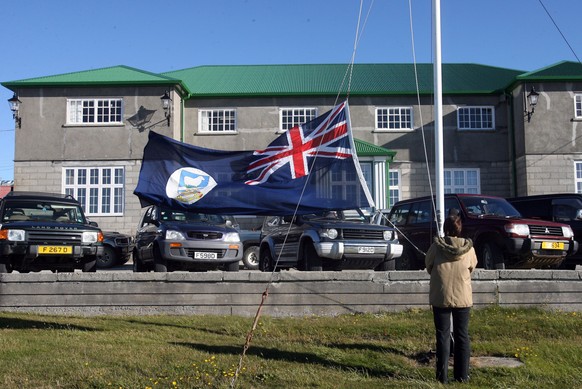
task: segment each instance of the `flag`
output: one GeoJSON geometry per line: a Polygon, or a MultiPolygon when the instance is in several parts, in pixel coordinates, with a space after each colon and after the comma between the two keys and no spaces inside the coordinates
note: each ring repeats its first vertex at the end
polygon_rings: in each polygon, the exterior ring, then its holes
{"type": "Polygon", "coordinates": [[[264,149],[252,151],[226,151],[203,148],[183,143],[150,131],[148,143],[145,148],[137,187],[134,192],[139,198],[143,206],[150,204],[204,213],[240,215],[281,215],[302,214],[333,210],[372,207],[373,203],[358,163],[350,127],[347,101],[315,119],[290,129],[276,139],[264,149]]]}

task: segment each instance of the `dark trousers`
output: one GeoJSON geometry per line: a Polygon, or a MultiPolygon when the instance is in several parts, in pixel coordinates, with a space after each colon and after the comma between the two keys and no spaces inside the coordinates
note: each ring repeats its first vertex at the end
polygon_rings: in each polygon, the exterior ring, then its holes
{"type": "Polygon", "coordinates": [[[470,308],[441,308],[433,306],[433,313],[436,332],[436,379],[443,383],[448,382],[448,366],[451,343],[451,316],[452,314],[454,348],[454,379],[457,381],[468,381],[469,377],[470,341],[468,332],[470,312],[470,308]]]}

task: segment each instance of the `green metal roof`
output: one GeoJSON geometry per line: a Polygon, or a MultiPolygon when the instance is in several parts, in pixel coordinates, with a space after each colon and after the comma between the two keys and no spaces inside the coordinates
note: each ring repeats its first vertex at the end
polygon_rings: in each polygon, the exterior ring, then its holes
{"type": "Polygon", "coordinates": [[[383,156],[388,157],[389,162],[391,162],[396,154],[396,152],[358,139],[354,138],[354,140],[357,156],[383,156]]]}
{"type": "Polygon", "coordinates": [[[172,85],[179,84],[180,80],[173,79],[169,77],[122,65],[105,68],[48,76],[5,82],[1,84],[9,89],[30,87],[63,86],[111,85],[172,85]]]}
{"type": "MultiPolygon", "coordinates": [[[[203,66],[164,73],[162,75],[181,80],[192,93],[191,97],[231,97],[283,95],[287,96],[324,95],[335,95],[346,92],[348,88],[348,64],[308,64],[306,65],[265,65],[203,66]]],[[[413,64],[354,64],[350,89],[350,95],[391,95],[416,94],[416,85],[415,68],[413,64]]],[[[443,94],[487,94],[500,92],[513,82],[523,71],[473,64],[443,64],[443,94]]],[[[431,94],[433,90],[433,64],[418,64],[416,68],[418,73],[419,90],[421,94],[431,94]]]]}
{"type": "Polygon", "coordinates": [[[562,61],[544,68],[523,74],[517,77],[517,80],[522,81],[549,81],[553,80],[562,81],[571,81],[582,80],[582,64],[578,62],[562,61]]]}

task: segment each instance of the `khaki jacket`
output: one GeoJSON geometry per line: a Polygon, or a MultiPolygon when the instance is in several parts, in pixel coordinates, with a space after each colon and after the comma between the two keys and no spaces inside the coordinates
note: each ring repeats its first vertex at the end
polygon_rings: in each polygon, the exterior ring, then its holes
{"type": "Polygon", "coordinates": [[[464,308],[473,306],[471,280],[471,273],[477,265],[477,260],[472,240],[463,238],[447,236],[443,238],[439,237],[435,238],[434,242],[429,249],[425,258],[425,263],[427,271],[430,275],[430,284],[429,301],[432,306],[443,308],[464,308]]]}

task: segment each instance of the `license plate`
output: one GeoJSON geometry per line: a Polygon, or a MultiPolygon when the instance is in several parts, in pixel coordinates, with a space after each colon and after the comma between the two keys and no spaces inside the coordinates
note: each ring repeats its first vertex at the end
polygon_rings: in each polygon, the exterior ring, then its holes
{"type": "Polygon", "coordinates": [[[217,253],[211,252],[195,252],[194,254],[194,258],[197,259],[217,259],[217,253]]]}
{"type": "Polygon", "coordinates": [[[549,249],[560,250],[564,250],[564,243],[562,242],[542,242],[542,249],[549,249]]]}
{"type": "Polygon", "coordinates": [[[72,254],[73,250],[72,251],[72,246],[45,246],[43,245],[38,247],[38,253],[44,255],[49,255],[72,254]]]}
{"type": "Polygon", "coordinates": [[[374,247],[358,247],[358,253],[361,254],[374,254],[374,251],[375,253],[374,247]]]}

